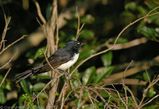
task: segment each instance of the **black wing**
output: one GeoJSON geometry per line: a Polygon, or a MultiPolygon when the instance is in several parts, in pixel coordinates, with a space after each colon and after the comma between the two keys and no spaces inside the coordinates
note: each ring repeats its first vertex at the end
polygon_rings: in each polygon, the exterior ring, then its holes
{"type": "Polygon", "coordinates": [[[72,58],[72,54],[67,51],[66,50],[62,48],[63,49],[58,49],[53,55],[48,58],[50,64],[49,66],[48,62],[45,61],[43,64],[43,66],[40,71],[40,72],[44,72],[48,71],[52,69],[50,66],[50,65],[54,68],[56,68],[62,64],[67,62],[72,58]]]}

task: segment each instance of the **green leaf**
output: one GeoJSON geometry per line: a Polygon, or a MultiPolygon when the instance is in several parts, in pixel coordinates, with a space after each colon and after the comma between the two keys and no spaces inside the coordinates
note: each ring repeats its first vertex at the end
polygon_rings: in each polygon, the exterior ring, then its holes
{"type": "Polygon", "coordinates": [[[82,16],[84,17],[80,20],[86,24],[92,24],[95,20],[94,16],[93,16],[90,14],[84,16],[82,16]]]}
{"type": "Polygon", "coordinates": [[[6,99],[3,89],[0,88],[0,104],[4,104],[6,101],[6,99]]]}
{"type": "Polygon", "coordinates": [[[94,36],[94,32],[93,31],[84,29],[84,30],[81,31],[80,38],[86,39],[89,40],[87,39],[92,39],[94,36]]]}
{"type": "Polygon", "coordinates": [[[150,16],[148,19],[148,21],[156,25],[157,29],[159,25],[159,15],[154,15],[156,16],[150,16]]]}
{"type": "Polygon", "coordinates": [[[29,109],[37,109],[35,108],[36,106],[34,104],[33,100],[33,96],[28,94],[22,94],[24,95],[20,96],[18,103],[19,103],[19,106],[24,106],[25,104],[25,107],[29,107],[29,109]]]}
{"type": "Polygon", "coordinates": [[[24,80],[23,79],[20,83],[21,86],[24,92],[28,94],[30,93],[29,86],[29,84],[24,80]]]}
{"type": "Polygon", "coordinates": [[[159,3],[159,1],[157,0],[146,0],[145,3],[150,9],[154,9],[154,8],[158,7],[159,3]]]}
{"type": "Polygon", "coordinates": [[[151,80],[150,77],[149,73],[147,71],[143,73],[143,77],[145,81],[150,81],[151,80]]]}
{"type": "Polygon", "coordinates": [[[42,58],[44,57],[44,53],[46,49],[46,47],[41,47],[43,48],[39,48],[36,52],[34,56],[34,59],[41,58],[42,58]]]}
{"type": "Polygon", "coordinates": [[[130,2],[126,4],[125,7],[126,10],[134,10],[132,11],[136,10],[137,6],[138,5],[134,2],[130,2]]]}
{"type": "Polygon", "coordinates": [[[156,95],[156,91],[155,91],[154,87],[151,87],[148,92],[148,97],[154,97],[152,96],[156,95]]]}
{"type": "Polygon", "coordinates": [[[125,5],[125,8],[128,12],[130,10],[135,12],[139,12],[141,14],[146,14],[146,12],[147,12],[145,8],[144,8],[140,5],[135,2],[130,2],[125,5]]]}
{"type": "Polygon", "coordinates": [[[96,74],[96,70],[95,67],[91,67],[89,68],[85,71],[83,76],[82,79],[83,84],[85,85],[91,82],[92,79],[93,81],[93,76],[97,75],[96,74]]]}
{"type": "Polygon", "coordinates": [[[90,49],[90,46],[86,44],[85,46],[84,44],[84,47],[82,51],[80,53],[80,59],[83,59],[88,57],[94,53],[95,51],[92,49],[90,49]]]}
{"type": "Polygon", "coordinates": [[[152,40],[156,41],[154,40],[158,41],[159,39],[158,40],[159,36],[159,32],[154,28],[149,27],[142,25],[140,25],[137,30],[137,32],[143,35],[151,40],[152,40]]]}
{"type": "Polygon", "coordinates": [[[111,65],[112,61],[112,52],[109,52],[103,55],[102,56],[101,58],[104,65],[104,66],[108,66],[111,65]]]}
{"type": "Polygon", "coordinates": [[[32,90],[38,92],[36,91],[41,91],[44,87],[46,84],[44,83],[38,83],[32,86],[32,90]]]}
{"type": "MultiPolygon", "coordinates": [[[[46,105],[48,99],[48,96],[47,93],[44,93],[43,92],[39,94],[38,99],[39,100],[39,104],[41,108],[40,109],[45,109],[45,105],[46,105]]],[[[39,108],[38,108],[39,109],[39,108]]]]}
{"type": "Polygon", "coordinates": [[[105,67],[102,72],[98,73],[96,79],[95,83],[97,83],[102,82],[100,81],[104,79],[104,78],[109,76],[112,72],[114,68],[115,67],[105,67]]]}
{"type": "Polygon", "coordinates": [[[49,75],[45,74],[36,74],[38,75],[34,75],[30,78],[33,79],[35,79],[41,81],[39,80],[44,80],[49,79],[50,81],[51,77],[49,75]]]}

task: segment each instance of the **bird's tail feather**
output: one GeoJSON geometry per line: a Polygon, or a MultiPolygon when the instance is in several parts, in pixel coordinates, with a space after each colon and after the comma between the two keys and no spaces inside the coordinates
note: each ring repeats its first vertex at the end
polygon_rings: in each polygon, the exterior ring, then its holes
{"type": "Polygon", "coordinates": [[[21,80],[25,79],[31,75],[32,75],[33,70],[27,70],[21,73],[16,75],[15,78],[16,83],[20,82],[21,80]]]}
{"type": "Polygon", "coordinates": [[[33,74],[39,74],[45,71],[43,69],[42,71],[43,65],[42,64],[29,70],[27,70],[21,73],[16,75],[15,78],[16,83],[21,81],[21,80],[25,79],[33,74]]]}

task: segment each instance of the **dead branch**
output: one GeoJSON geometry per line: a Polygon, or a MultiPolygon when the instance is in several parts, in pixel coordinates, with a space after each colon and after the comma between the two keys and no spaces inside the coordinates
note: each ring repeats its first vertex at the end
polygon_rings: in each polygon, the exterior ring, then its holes
{"type": "MultiPolygon", "coordinates": [[[[149,40],[144,37],[141,38],[139,38],[128,42],[123,44],[115,44],[113,48],[110,50],[118,50],[130,48],[136,46],[137,46],[145,43],[149,40]]],[[[113,46],[114,45],[108,43],[105,45],[109,48],[113,46]]]]}
{"type": "MultiPolygon", "coordinates": [[[[58,22],[57,18],[58,20],[57,4],[57,0],[54,0],[52,3],[52,11],[51,16],[48,22],[44,24],[43,29],[45,37],[46,35],[47,41],[47,54],[48,58],[51,54],[53,54],[55,50],[56,50],[58,45],[56,45],[58,42],[58,22]]],[[[46,107],[46,109],[51,109],[55,107],[56,95],[58,87],[59,81],[58,75],[59,76],[57,71],[51,71],[50,74],[51,72],[51,77],[54,78],[54,81],[52,82],[50,87],[51,87],[50,91],[49,92],[48,101],[46,107]]],[[[37,11],[38,9],[40,13],[40,11],[39,9],[41,8],[37,8],[37,11]]]]}
{"type": "Polygon", "coordinates": [[[137,66],[133,68],[128,69],[127,71],[123,71],[112,75],[105,79],[104,79],[102,83],[107,84],[111,84],[121,79],[135,74],[141,71],[146,70],[150,68],[150,64],[148,63],[143,63],[145,64],[141,66],[137,66]]]}
{"type": "Polygon", "coordinates": [[[127,79],[123,79],[118,82],[112,83],[115,84],[123,84],[123,80],[124,82],[124,84],[127,85],[144,85],[144,87],[147,83],[148,82],[136,79],[129,79],[125,78],[127,79]]]}
{"type": "Polygon", "coordinates": [[[126,49],[136,46],[143,44],[144,44],[149,40],[144,37],[141,38],[138,38],[128,42],[120,44],[111,44],[113,40],[114,39],[110,39],[103,44],[101,44],[98,48],[97,46],[96,51],[98,51],[105,47],[110,48],[112,49],[110,50],[117,50],[126,49]],[[112,47],[113,45],[113,49],[112,47]]]}
{"type": "Polygon", "coordinates": [[[156,56],[156,57],[149,61],[135,62],[134,61],[132,66],[130,66],[131,68],[125,71],[122,71],[114,74],[103,80],[102,84],[109,85],[107,84],[111,84],[120,80],[127,77],[135,74],[144,70],[146,70],[150,68],[150,67],[155,65],[159,65],[159,56],[156,56]]]}
{"type": "Polygon", "coordinates": [[[44,17],[41,12],[41,10],[38,2],[35,0],[34,2],[37,9],[37,13],[39,17],[43,24],[46,24],[46,21],[44,17]]]}

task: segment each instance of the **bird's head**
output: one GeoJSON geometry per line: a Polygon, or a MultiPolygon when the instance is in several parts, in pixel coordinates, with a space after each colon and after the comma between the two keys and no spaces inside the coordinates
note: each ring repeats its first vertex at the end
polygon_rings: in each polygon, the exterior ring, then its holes
{"type": "Polygon", "coordinates": [[[69,41],[66,45],[65,48],[68,48],[66,49],[71,50],[77,53],[78,53],[80,48],[82,44],[78,41],[72,40],[73,41],[69,41]]]}

